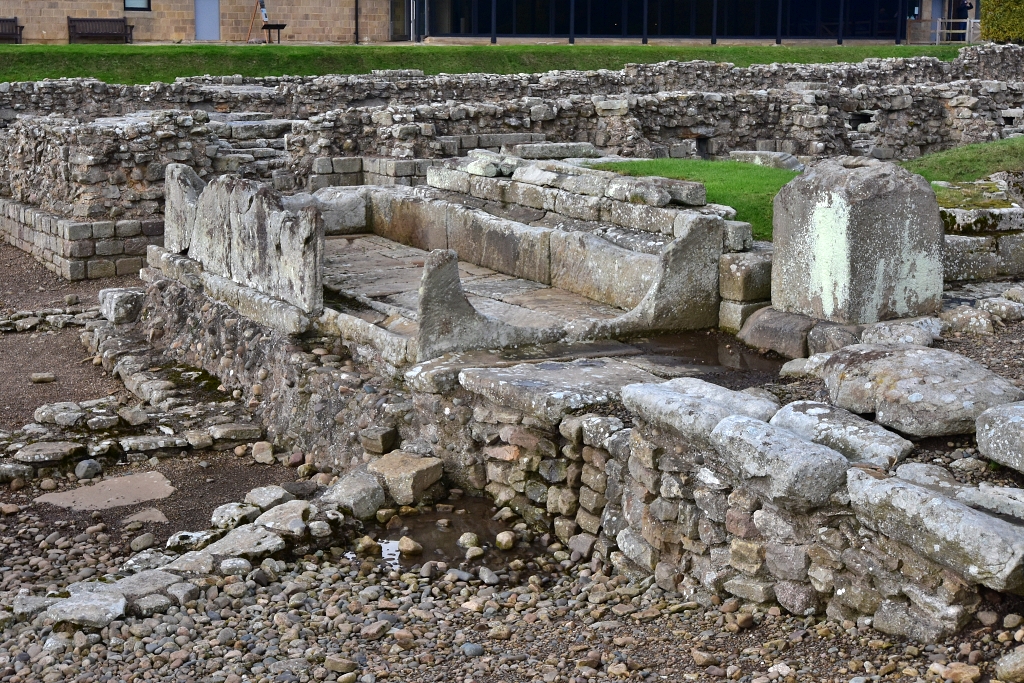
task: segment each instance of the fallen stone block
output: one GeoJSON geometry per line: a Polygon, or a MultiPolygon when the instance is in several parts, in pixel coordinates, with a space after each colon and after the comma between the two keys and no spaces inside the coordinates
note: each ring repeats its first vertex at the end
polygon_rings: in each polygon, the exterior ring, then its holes
{"type": "Polygon", "coordinates": [[[385,491],[374,475],[364,471],[355,471],[343,477],[337,482],[328,488],[318,502],[323,505],[336,507],[350,512],[358,519],[364,520],[372,518],[380,508],[384,506],[386,499],[385,491]]]}
{"type": "Polygon", "coordinates": [[[767,307],[752,313],[747,319],[737,337],[747,345],[759,349],[772,350],[787,358],[802,358],[808,356],[808,335],[816,323],[814,319],[801,314],[782,312],[773,307],[767,307]]]}
{"type": "Polygon", "coordinates": [[[789,430],[810,441],[827,446],[847,457],[852,462],[865,462],[889,469],[906,457],[913,449],[912,443],[874,423],[866,420],[843,409],[828,404],[811,401],[798,401],[785,406],[771,419],[770,424],[789,430]]]}
{"type": "Polygon", "coordinates": [[[789,509],[802,510],[818,507],[826,503],[831,495],[842,486],[849,463],[844,456],[832,449],[819,444],[809,443],[794,433],[750,417],[735,415],[724,419],[711,431],[710,440],[718,456],[710,454],[711,463],[736,479],[737,483],[748,488],[764,501],[789,509]]]}
{"type": "Polygon", "coordinates": [[[432,457],[422,457],[401,451],[393,451],[370,463],[366,470],[382,480],[393,499],[400,505],[412,505],[422,500],[423,493],[441,478],[443,471],[442,460],[432,457]]]}
{"type": "Polygon", "coordinates": [[[876,422],[905,434],[919,437],[974,433],[976,418],[987,409],[1024,399],[1024,391],[972,360],[946,350],[907,346],[898,347],[860,344],[836,351],[826,362],[821,373],[833,404],[855,413],[863,414],[874,413],[876,422]]]}
{"type": "Polygon", "coordinates": [[[984,457],[1024,473],[1024,403],[1012,403],[988,409],[978,416],[976,423],[978,450],[984,457]]]}
{"type": "Polygon", "coordinates": [[[99,630],[108,626],[110,622],[124,615],[127,607],[127,600],[120,592],[108,585],[95,582],[90,584],[75,584],[68,589],[72,591],[71,596],[55,603],[46,610],[44,617],[58,623],[73,624],[80,627],[99,630]]]}
{"type": "Polygon", "coordinates": [[[86,447],[79,443],[58,441],[59,442],[39,442],[23,447],[15,453],[14,459],[20,463],[40,467],[53,466],[86,454],[86,447]]]}

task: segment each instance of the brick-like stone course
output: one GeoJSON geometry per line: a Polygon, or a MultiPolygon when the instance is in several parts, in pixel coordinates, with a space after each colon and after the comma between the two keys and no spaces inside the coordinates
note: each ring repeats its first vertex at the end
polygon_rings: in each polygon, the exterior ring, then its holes
{"type": "Polygon", "coordinates": [[[141,220],[101,221],[91,222],[59,217],[22,203],[0,198],[0,239],[30,254],[50,270],[68,280],[96,279],[137,273],[144,265],[146,249],[150,245],[163,246],[163,217],[141,220]]]}

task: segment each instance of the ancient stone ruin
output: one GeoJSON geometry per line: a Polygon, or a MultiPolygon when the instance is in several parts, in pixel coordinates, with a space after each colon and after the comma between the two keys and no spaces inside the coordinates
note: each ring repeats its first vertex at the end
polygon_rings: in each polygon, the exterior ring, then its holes
{"type": "MultiPolygon", "coordinates": [[[[121,577],[112,613],[193,599],[189,581],[294,550],[324,548],[382,509],[437,503],[451,487],[487,497],[528,529],[557,538],[562,563],[587,563],[704,604],[719,594],[933,643],[961,630],[977,612],[982,590],[1019,594],[1024,588],[1024,493],[986,481],[985,459],[1024,472],[1023,388],[974,360],[935,345],[944,335],[981,333],[1024,319],[1024,291],[998,279],[1024,275],[1018,207],[980,216],[940,208],[931,185],[887,160],[1024,133],[1020,47],[967,47],[953,63],[919,59],[741,69],[701,63],[631,66],[619,72],[492,76],[181,79],[172,84],[127,87],[80,80],[0,85],[0,235],[70,280],[138,272],[142,287],[104,291],[100,315],[61,311],[18,313],[0,322],[5,333],[81,324],[83,344],[154,414],[171,416],[167,432],[123,436],[108,404],[52,404],[36,412],[48,438],[0,433],[0,480],[37,476],[86,458],[113,462],[249,444],[268,463],[299,451],[310,501],[258,490],[139,570],[166,573],[162,586],[141,596],[121,577]],[[627,157],[724,157],[803,170],[776,198],[774,243],[756,242],[733,208],[710,203],[700,183],[622,175],[592,168],[596,161],[627,157]],[[729,379],[732,348],[707,367],[650,349],[656,335],[719,328],[789,363],[757,357],[805,393],[729,379]],[[197,414],[188,428],[178,422],[188,389],[181,367],[210,374],[233,396],[229,422],[197,414]],[[978,450],[949,464],[915,458],[923,439],[975,434],[978,450]]],[[[49,619],[85,625],[86,600],[74,593],[46,606],[49,619]]]]}

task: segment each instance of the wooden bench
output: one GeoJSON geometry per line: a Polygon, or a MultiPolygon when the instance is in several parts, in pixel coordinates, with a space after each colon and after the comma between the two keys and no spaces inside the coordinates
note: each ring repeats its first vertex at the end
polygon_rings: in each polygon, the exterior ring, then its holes
{"type": "Polygon", "coordinates": [[[0,40],[12,40],[16,44],[21,44],[24,26],[18,25],[17,16],[10,18],[0,18],[0,40]]]}
{"type": "Polygon", "coordinates": [[[116,42],[132,43],[133,25],[129,25],[126,18],[75,18],[67,16],[69,43],[75,43],[84,38],[107,39],[116,39],[116,42]]]}

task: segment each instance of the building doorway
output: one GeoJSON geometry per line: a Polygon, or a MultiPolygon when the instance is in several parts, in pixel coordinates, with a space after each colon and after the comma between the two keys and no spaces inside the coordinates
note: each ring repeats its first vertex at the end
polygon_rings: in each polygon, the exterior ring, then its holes
{"type": "Polygon", "coordinates": [[[195,19],[196,41],[219,41],[221,36],[220,27],[220,15],[219,0],[195,0],[195,19]]]}

